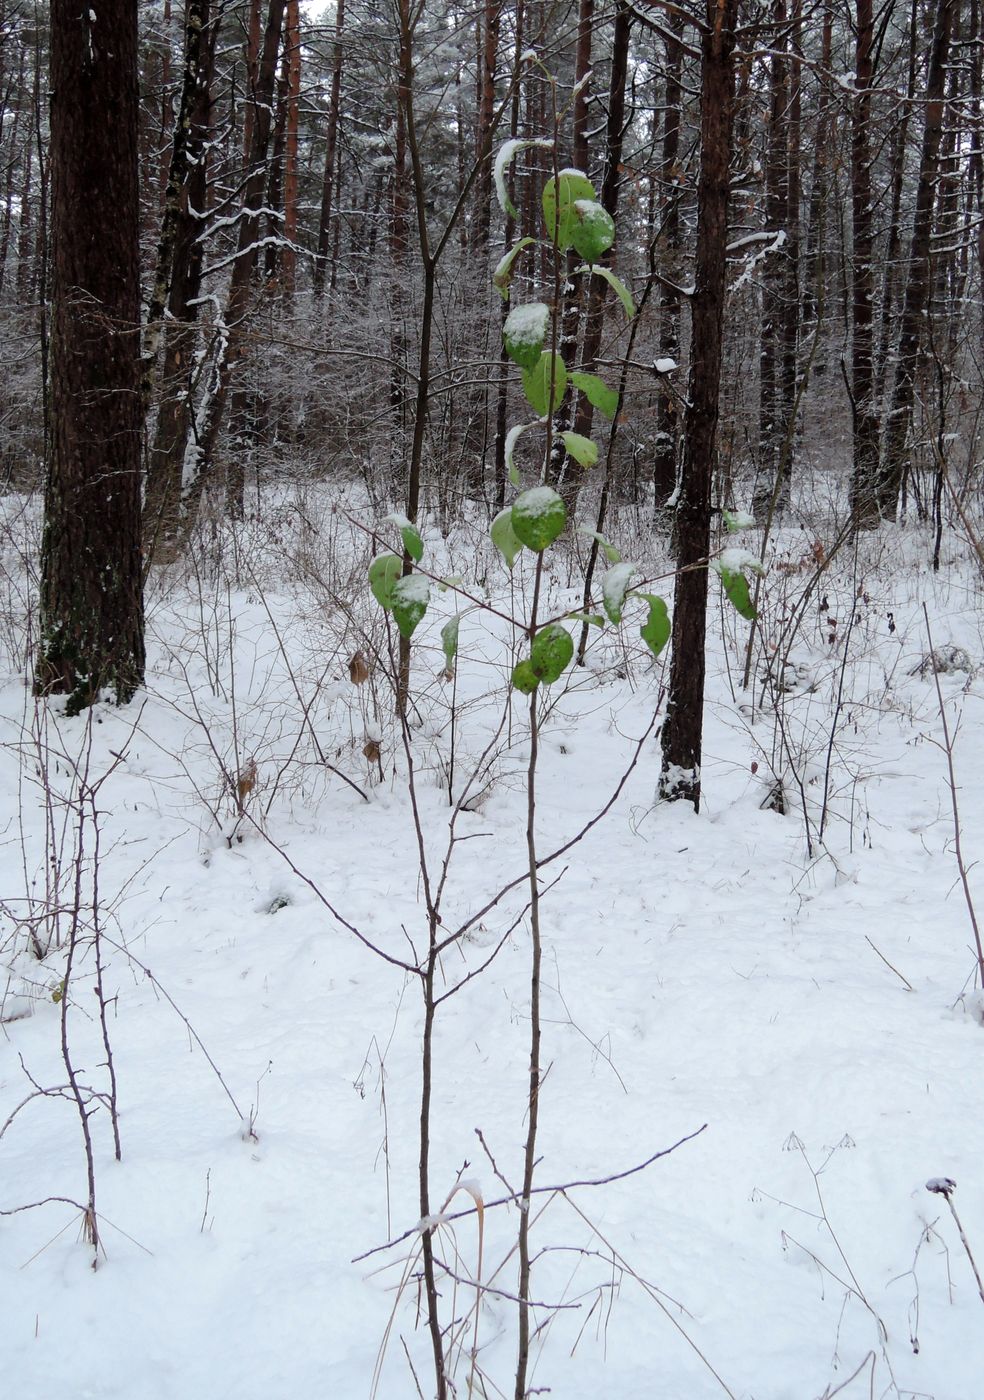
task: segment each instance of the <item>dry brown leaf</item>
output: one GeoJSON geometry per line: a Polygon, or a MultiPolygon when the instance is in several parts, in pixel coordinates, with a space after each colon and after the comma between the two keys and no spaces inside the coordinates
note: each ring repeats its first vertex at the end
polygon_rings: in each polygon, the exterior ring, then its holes
{"type": "Polygon", "coordinates": [[[370,673],[369,667],[365,658],[361,651],[356,651],[349,661],[349,671],[350,681],[355,685],[362,685],[369,679],[370,673]]]}

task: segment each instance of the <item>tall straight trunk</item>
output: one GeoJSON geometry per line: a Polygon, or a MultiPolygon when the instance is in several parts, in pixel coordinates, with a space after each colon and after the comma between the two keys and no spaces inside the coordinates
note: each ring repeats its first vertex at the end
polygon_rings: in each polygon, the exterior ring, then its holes
{"type": "Polygon", "coordinates": [[[285,36],[288,81],[287,86],[286,130],[284,177],[284,242],[281,264],[283,287],[288,296],[294,293],[296,281],[296,246],[298,227],[299,157],[299,123],[301,80],[301,41],[299,0],[287,0],[285,36]]]}
{"type": "Polygon", "coordinates": [[[907,443],[912,415],[915,376],[921,347],[923,323],[930,292],[930,248],[934,202],[945,101],[945,80],[952,26],[960,0],[938,0],[934,29],[934,35],[927,77],[924,126],[914,220],[894,382],[886,432],[884,457],[875,502],[882,518],[894,519],[907,462],[907,443]]]}
{"type": "Polygon", "coordinates": [[[880,418],[874,391],[873,355],[874,279],[873,250],[871,91],[874,68],[874,23],[872,0],[857,0],[855,64],[855,95],[852,117],[852,150],[851,154],[853,271],[851,310],[852,352],[853,463],[850,506],[855,525],[872,529],[879,521],[877,482],[879,454],[880,418]]]}
{"type": "Polygon", "coordinates": [[[207,146],[210,123],[211,90],[215,48],[222,16],[211,21],[209,0],[188,0],[188,27],[184,82],[175,137],[179,152],[173,151],[162,239],[169,270],[162,276],[160,251],[145,341],[142,388],[147,408],[150,375],[162,347],[158,413],[148,461],[143,524],[145,571],[153,559],[170,560],[179,542],[182,477],[186,443],[189,435],[203,251],[200,237],[208,187],[207,146]],[[154,305],[167,285],[166,315],[154,305]],[[183,166],[184,173],[180,186],[175,176],[183,166]]]}
{"type": "Polygon", "coordinates": [[[194,523],[205,482],[213,466],[233,368],[243,353],[252,276],[257,262],[257,240],[263,196],[267,181],[266,159],[269,142],[277,60],[286,0],[271,0],[254,90],[252,137],[235,256],[224,310],[222,334],[206,395],[198,440],[190,450],[190,468],[184,486],[183,530],[187,532],[194,523]]]}
{"type": "Polygon", "coordinates": [[[767,150],[765,215],[767,231],[780,241],[781,246],[769,254],[762,273],[761,314],[759,333],[759,436],[757,460],[757,481],[753,499],[755,516],[764,517],[770,508],[776,481],[783,430],[779,400],[779,336],[784,295],[788,200],[787,142],[786,135],[789,97],[785,26],[786,12],[784,0],[773,0],[772,21],[775,30],[770,67],[770,100],[767,150]]]}
{"type": "Polygon", "coordinates": [[[728,231],[729,166],[733,115],[735,26],[739,0],[707,0],[707,27],[701,38],[701,113],[695,292],[692,302],[691,364],[686,416],[683,467],[677,518],[677,561],[667,713],[661,736],[662,756],[659,792],[664,799],[690,801],[698,811],[700,802],[707,596],[707,561],[710,542],[711,495],[720,393],[728,231]]]}
{"type": "MultiPolygon", "coordinates": [[[[505,446],[507,435],[507,409],[510,360],[500,336],[499,370],[496,394],[496,425],[494,451],[494,504],[497,511],[504,509],[506,484],[505,446]]],[[[513,68],[514,78],[519,76],[525,38],[525,0],[516,0],[513,68]]],[[[513,92],[510,108],[510,139],[516,139],[519,128],[521,87],[518,81],[514,81],[513,92]]],[[[512,243],[516,228],[513,216],[507,214],[504,235],[504,247],[507,251],[512,243]]],[[[508,313],[508,302],[503,302],[501,313],[503,327],[508,313]]]]}
{"type": "Polygon", "coordinates": [[[823,288],[826,274],[826,253],[823,234],[829,191],[829,171],[832,161],[829,145],[833,135],[830,113],[830,79],[832,52],[833,20],[831,4],[826,0],[823,13],[820,71],[814,146],[814,156],[807,221],[805,261],[811,272],[811,280],[804,283],[802,305],[804,327],[812,326],[825,299],[823,288]]]}
{"type": "Polygon", "coordinates": [[[320,297],[324,294],[327,267],[331,250],[331,225],[334,189],[337,139],[338,134],[343,52],[344,0],[337,0],[330,97],[325,140],[325,156],[317,251],[313,280],[315,294],[320,297]]]}
{"type": "MultiPolygon", "coordinates": [[[[494,113],[502,0],[485,0],[479,86],[478,122],[476,152],[483,151],[494,113]]],[[[492,155],[483,161],[475,189],[474,247],[483,251],[487,248],[490,232],[492,197],[492,155]]]]}
{"type": "Polygon", "coordinates": [[[35,675],[37,692],[68,695],[68,712],[77,713],[111,686],[119,703],[127,702],[142,683],[145,662],[140,539],[140,303],[137,36],[137,0],[101,0],[96,13],[85,0],[52,0],[50,11],[52,222],[54,249],[52,372],[53,441],[46,479],[40,589],[40,643],[35,675]]]}
{"type": "MultiPolygon", "coordinates": [[[[677,363],[680,356],[680,332],[681,298],[677,289],[680,274],[681,234],[680,206],[682,183],[679,167],[679,152],[682,115],[682,17],[672,12],[667,19],[668,31],[664,34],[666,67],[660,174],[661,200],[663,206],[661,236],[663,256],[661,260],[668,278],[659,285],[659,358],[677,363]]],[[[677,401],[664,383],[658,391],[656,410],[656,443],[653,466],[653,478],[656,510],[661,513],[676,489],[679,424],[677,401]]]]}
{"type": "Polygon", "coordinates": [[[276,102],[270,151],[266,199],[266,236],[264,240],[263,256],[264,278],[271,284],[278,275],[282,249],[284,164],[285,160],[288,100],[288,55],[285,42],[281,60],[280,74],[276,90],[276,102]]]}
{"type": "MultiPolygon", "coordinates": [[[[628,65],[629,41],[633,15],[627,0],[617,0],[611,47],[611,60],[606,127],[605,160],[600,201],[613,220],[617,218],[625,121],[625,94],[628,65]]],[[[581,368],[592,371],[601,346],[608,284],[604,279],[595,276],[591,280],[581,357],[581,368]]],[[[578,394],[573,430],[584,436],[590,436],[593,422],[593,406],[585,394],[578,394]]],[[[607,251],[597,260],[606,267],[611,261],[611,251],[607,251]]]]}
{"type": "Polygon", "coordinates": [[[791,487],[799,365],[799,341],[801,310],[800,291],[801,183],[801,129],[802,33],[801,12],[802,0],[792,0],[788,103],[786,122],[786,237],[783,266],[783,299],[781,317],[779,355],[778,412],[781,433],[778,468],[780,476],[777,504],[781,509],[788,505],[791,487]]]}
{"type": "MultiPolygon", "coordinates": [[[[180,222],[187,211],[186,187],[192,163],[201,157],[201,116],[203,59],[205,68],[210,69],[209,50],[209,0],[187,0],[185,15],[185,56],[179,112],[173,130],[172,145],[157,252],[155,272],[147,311],[143,358],[141,390],[144,412],[148,408],[152,392],[156,365],[163,336],[164,312],[168,302],[174,268],[180,222]]],[[[204,86],[207,102],[208,82],[204,86]]]]}
{"type": "MultiPolygon", "coordinates": [[[[575,52],[574,93],[572,108],[572,167],[587,174],[589,160],[588,105],[590,81],[594,0],[579,0],[577,40],[575,52]]],[[[559,353],[568,370],[574,365],[581,318],[583,294],[583,276],[578,270],[584,261],[573,248],[567,251],[560,317],[559,353]]],[[[581,469],[566,452],[561,433],[571,424],[572,398],[558,409],[556,417],[557,429],[552,438],[551,460],[548,466],[548,476],[559,488],[566,501],[569,512],[573,512],[581,480],[581,469]]]]}
{"type": "Polygon", "coordinates": [[[905,164],[909,123],[914,96],[919,22],[918,0],[912,0],[909,21],[909,48],[906,99],[902,104],[898,120],[892,134],[890,167],[891,171],[891,209],[884,269],[880,329],[875,365],[875,393],[878,403],[884,402],[892,330],[896,312],[897,295],[901,280],[898,269],[902,250],[901,217],[902,200],[905,186],[905,164]]]}

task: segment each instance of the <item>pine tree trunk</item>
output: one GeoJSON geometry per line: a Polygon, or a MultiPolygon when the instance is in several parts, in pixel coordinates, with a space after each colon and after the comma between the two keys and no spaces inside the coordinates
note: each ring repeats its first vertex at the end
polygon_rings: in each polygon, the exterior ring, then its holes
{"type": "Polygon", "coordinates": [[[129,700],[144,680],[144,647],[140,537],[140,357],[137,21],[137,0],[101,0],[96,13],[85,0],[51,0],[51,86],[52,227],[54,250],[52,365],[53,442],[47,473],[41,573],[41,623],[35,682],[38,692],[68,695],[68,711],[75,714],[110,686],[120,704],[129,700]]]}
{"type": "Polygon", "coordinates": [[[314,290],[317,296],[322,296],[325,288],[326,270],[331,249],[331,221],[334,190],[336,149],[338,131],[343,49],[342,44],[344,21],[344,0],[337,0],[330,101],[325,143],[325,158],[319,226],[317,254],[314,270],[314,290]]]}
{"type": "Polygon", "coordinates": [[[930,245],[944,108],[945,80],[952,24],[960,0],[939,0],[927,79],[924,129],[906,288],[901,321],[898,356],[886,433],[884,457],[875,502],[881,518],[895,518],[907,460],[907,443],[912,415],[914,383],[922,341],[923,323],[930,292],[930,245]]]}
{"type": "Polygon", "coordinates": [[[728,231],[729,166],[733,112],[735,24],[739,0],[707,0],[707,28],[701,38],[701,118],[695,294],[692,301],[691,367],[686,415],[683,469],[677,517],[678,546],[667,713],[661,736],[662,754],[659,794],[666,800],[688,799],[698,811],[700,801],[707,595],[707,560],[710,541],[711,494],[720,393],[728,231]]]}
{"type": "MultiPolygon", "coordinates": [[[[679,166],[680,131],[682,116],[682,17],[672,13],[667,20],[669,31],[665,36],[666,69],[660,177],[661,197],[664,209],[661,232],[661,263],[668,280],[659,284],[659,358],[677,363],[680,357],[680,329],[681,299],[677,288],[680,271],[680,205],[682,182],[679,166]]],[[[676,489],[678,446],[680,433],[677,400],[663,384],[657,395],[656,444],[653,465],[654,502],[658,517],[668,515],[664,508],[676,489]]]]}
{"type": "Polygon", "coordinates": [[[874,274],[873,255],[874,248],[871,164],[871,90],[873,75],[874,16],[871,0],[857,0],[855,86],[855,97],[852,118],[852,150],[851,157],[853,244],[853,284],[851,304],[852,355],[853,462],[850,508],[853,521],[860,528],[874,528],[880,519],[877,494],[880,420],[875,394],[873,363],[874,274]]]}

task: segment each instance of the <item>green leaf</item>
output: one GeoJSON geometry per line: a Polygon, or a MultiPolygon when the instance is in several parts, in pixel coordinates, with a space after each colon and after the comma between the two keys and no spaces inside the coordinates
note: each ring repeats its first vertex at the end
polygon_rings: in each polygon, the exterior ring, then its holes
{"type": "Polygon", "coordinates": [[[574,371],[569,374],[569,382],[587,397],[589,402],[610,420],[614,418],[618,408],[619,398],[617,392],[608,387],[599,376],[581,371],[574,371]]]}
{"type": "Polygon", "coordinates": [[[389,553],[378,555],[370,562],[368,576],[371,590],[379,603],[388,611],[392,606],[393,587],[402,574],[402,561],[398,556],[389,553]]]}
{"type": "Polygon", "coordinates": [[[494,546],[502,556],[511,572],[523,544],[516,535],[512,523],[512,513],[511,508],[506,508],[497,514],[490,529],[490,537],[494,546]]]}
{"type": "Polygon", "coordinates": [[[572,170],[562,171],[556,180],[551,176],[543,190],[542,203],[547,234],[561,252],[574,245],[575,236],[581,221],[575,208],[576,201],[595,201],[595,189],[583,173],[572,170]]]}
{"type": "Polygon", "coordinates": [[[669,640],[671,633],[671,626],[665,602],[658,596],[646,593],[637,593],[632,596],[640,597],[649,603],[649,611],[646,623],[640,627],[640,635],[652,652],[655,658],[659,656],[669,640]]]}
{"type": "Polygon", "coordinates": [[[613,219],[600,203],[593,199],[577,198],[574,203],[576,222],[573,232],[572,241],[577,252],[589,262],[593,262],[612,246],[615,236],[615,225],[613,219]]]}
{"type": "Polygon", "coordinates": [[[516,260],[525,247],[535,242],[533,238],[527,236],[518,240],[499,262],[494,271],[492,278],[493,284],[500,293],[504,300],[508,300],[510,284],[515,268],[516,260]]]}
{"type": "Polygon", "coordinates": [[[751,601],[748,582],[743,573],[728,568],[718,563],[717,568],[726,595],[740,615],[750,621],[755,620],[757,613],[751,601]]]}
{"type": "Polygon", "coordinates": [[[570,431],[564,431],[561,435],[567,452],[581,465],[585,467],[591,467],[597,464],[599,456],[599,450],[596,444],[590,439],[580,434],[570,431]]]}
{"type": "Polygon", "coordinates": [[[626,594],[632,577],[637,571],[637,566],[630,562],[619,562],[606,572],[602,580],[602,600],[605,611],[613,624],[620,623],[626,594]]]}
{"type": "Polygon", "coordinates": [[[527,430],[530,424],[514,425],[507,433],[504,452],[505,462],[510,482],[518,489],[521,484],[519,474],[514,461],[514,452],[516,443],[520,435],[527,430]]]}
{"type": "Polygon", "coordinates": [[[580,621],[603,629],[605,624],[604,618],[599,614],[591,614],[584,612],[572,612],[565,615],[569,620],[580,621]]]}
{"type": "Polygon", "coordinates": [[[453,671],[458,648],[459,616],[455,615],[444,626],[441,631],[441,640],[446,662],[446,667],[449,672],[453,671]]]}
{"type": "Polygon", "coordinates": [[[550,311],[546,304],[537,302],[514,307],[507,316],[503,329],[503,342],[509,357],[524,370],[533,370],[539,364],[550,321],[550,311]]]}
{"type": "Polygon", "coordinates": [[[537,632],[532,642],[530,662],[534,674],[547,685],[551,684],[558,679],[572,659],[574,650],[573,640],[567,630],[555,622],[537,632]]]}
{"type": "Polygon", "coordinates": [[[566,508],[560,495],[549,486],[541,486],[523,492],[513,504],[510,514],[512,527],[516,537],[532,551],[540,552],[553,542],[564,530],[567,518],[566,508]]]}
{"type": "Polygon", "coordinates": [[[577,532],[585,537],[595,539],[603,551],[610,564],[616,564],[621,562],[621,552],[598,532],[582,526],[577,532]]]}
{"type": "Polygon", "coordinates": [[[523,370],[522,376],[524,392],[528,401],[536,413],[542,418],[554,413],[565,395],[567,383],[567,370],[560,356],[544,350],[534,368],[523,370]],[[552,399],[550,395],[551,380],[553,388],[552,399]]]}
{"type": "Polygon", "coordinates": [[[399,527],[404,548],[414,562],[419,563],[423,555],[423,544],[420,534],[416,528],[405,515],[398,513],[393,513],[385,518],[384,523],[394,523],[399,527]]]}
{"type": "Polygon", "coordinates": [[[512,684],[514,688],[527,695],[532,694],[539,684],[539,678],[534,671],[530,661],[525,659],[515,666],[512,675],[512,684]]]}
{"type": "Polygon", "coordinates": [[[599,264],[592,264],[590,269],[592,273],[601,277],[608,282],[615,292],[622,304],[627,316],[631,319],[635,314],[635,306],[628,288],[609,268],[599,264]]]}
{"type": "Polygon", "coordinates": [[[426,612],[430,596],[429,581],[420,574],[415,573],[399,578],[392,587],[392,609],[394,618],[403,637],[409,639],[426,612]]]}

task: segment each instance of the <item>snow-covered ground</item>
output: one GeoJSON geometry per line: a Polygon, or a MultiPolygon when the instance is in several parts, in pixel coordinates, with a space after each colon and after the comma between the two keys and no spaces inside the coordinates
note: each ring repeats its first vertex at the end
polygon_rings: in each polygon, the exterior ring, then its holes
{"type": "MultiPolygon", "coordinates": [[[[287,502],[150,590],[148,689],[131,705],[69,720],[31,700],[20,661],[26,623],[14,549],[7,550],[0,774],[4,993],[0,1072],[0,1288],[6,1393],[46,1400],[306,1400],[409,1397],[434,1394],[418,1264],[421,984],[403,969],[427,948],[420,865],[402,754],[375,648],[386,645],[383,618],[364,581],[370,547],[314,496],[299,514],[287,502]],[[82,1131],[63,1056],[62,1027],[91,1126],[101,1249],[97,1266],[79,1233],[88,1190],[82,1131]],[[115,1160],[103,1044],[92,932],[97,921],[123,1158],[115,1160]],[[77,907],[79,944],[65,1002],[66,944],[77,907]],[[353,685],[348,663],[359,650],[371,674],[353,685]]],[[[787,534],[765,585],[762,627],[783,685],[740,687],[748,627],[711,589],[703,808],[654,803],[659,739],[651,732],[609,813],[543,874],[544,1064],[536,1187],[533,1209],[535,1323],[530,1391],[575,1400],[810,1400],[891,1395],[976,1400],[984,1393],[984,1305],[947,1199],[925,1182],[949,1177],[968,1243],[984,1264],[984,1043],[971,922],[959,877],[940,715],[922,608],[926,603],[937,649],[963,648],[940,680],[954,743],[964,860],[972,867],[984,841],[981,586],[968,547],[949,536],[938,576],[920,531],[884,532],[839,555],[800,609],[825,533],[787,534]],[[622,1176],[689,1135],[670,1155],[622,1176]]],[[[445,951],[436,1021],[431,1154],[432,1209],[439,1212],[459,1179],[489,1204],[521,1182],[529,1063],[530,944],[521,884],[445,951]]],[[[611,799],[653,717],[664,672],[637,638],[645,607],[633,603],[621,630],[593,636],[589,664],[550,689],[537,794],[537,838],[545,855],[575,836],[611,799]]],[[[451,806],[502,718],[512,654],[503,621],[464,614],[456,680],[445,679],[438,631],[456,603],[437,593],[413,646],[415,790],[432,880],[446,857],[451,806]]],[[[517,1207],[500,1205],[442,1226],[439,1245],[457,1277],[440,1280],[456,1395],[468,1395],[482,1239],[474,1395],[514,1394],[517,1207]]],[[[525,701],[516,699],[458,820],[442,910],[446,930],[467,922],[526,867],[525,701]]],[[[428,538],[429,557],[508,613],[531,578],[528,552],[511,577],[476,531],[428,538]]],[[[579,565],[556,547],[546,608],[579,606],[579,565]]],[[[652,542],[642,537],[627,552],[653,574],[652,542]]],[[[474,1204],[459,1190],[447,1212],[474,1204]]]]}

